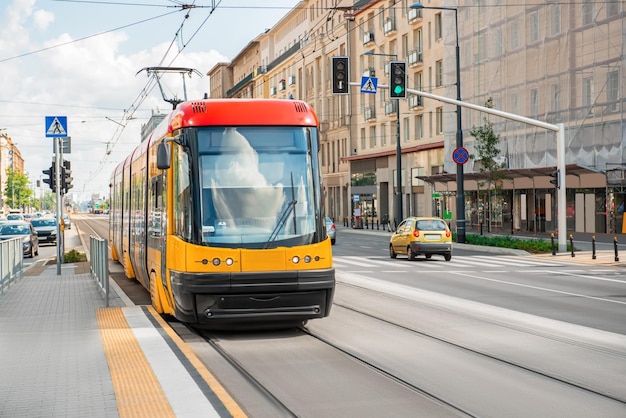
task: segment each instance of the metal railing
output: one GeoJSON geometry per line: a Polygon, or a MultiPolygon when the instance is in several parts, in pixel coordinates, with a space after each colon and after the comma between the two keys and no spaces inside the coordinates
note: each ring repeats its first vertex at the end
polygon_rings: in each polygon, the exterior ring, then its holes
{"type": "Polygon", "coordinates": [[[9,288],[11,284],[23,277],[23,246],[21,238],[12,238],[14,239],[5,240],[0,242],[0,295],[4,295],[5,289],[9,288]]]}
{"type": "Polygon", "coordinates": [[[105,295],[106,305],[108,308],[109,304],[109,285],[108,262],[108,242],[106,239],[90,236],[90,263],[91,275],[98,283],[105,295]]]}

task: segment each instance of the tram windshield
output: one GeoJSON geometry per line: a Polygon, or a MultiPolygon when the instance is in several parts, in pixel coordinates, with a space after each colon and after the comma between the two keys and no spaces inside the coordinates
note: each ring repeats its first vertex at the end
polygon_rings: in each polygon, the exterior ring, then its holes
{"type": "Polygon", "coordinates": [[[223,246],[240,245],[251,248],[271,248],[280,245],[300,245],[312,242],[316,230],[315,201],[311,148],[313,132],[311,128],[295,127],[264,127],[204,128],[198,129],[198,142],[201,200],[202,242],[212,246],[223,246]]]}

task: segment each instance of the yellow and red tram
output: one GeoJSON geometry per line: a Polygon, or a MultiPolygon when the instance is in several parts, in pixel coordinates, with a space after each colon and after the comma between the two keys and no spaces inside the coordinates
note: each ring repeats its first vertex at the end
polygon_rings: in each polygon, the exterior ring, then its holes
{"type": "Polygon", "coordinates": [[[335,284],[331,245],[325,229],[319,155],[318,119],[308,103],[292,100],[241,99],[209,100],[182,102],[113,172],[111,178],[110,236],[111,256],[123,265],[126,276],[139,281],[149,290],[153,305],[158,312],[171,315],[183,322],[202,328],[271,327],[297,324],[329,315],[335,284]]]}

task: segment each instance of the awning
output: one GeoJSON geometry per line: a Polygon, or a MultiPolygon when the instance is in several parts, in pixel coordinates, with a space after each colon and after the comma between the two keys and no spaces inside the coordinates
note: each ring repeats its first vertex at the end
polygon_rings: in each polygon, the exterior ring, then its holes
{"type": "MultiPolygon", "coordinates": [[[[464,173],[464,181],[477,181],[482,182],[487,181],[490,175],[503,180],[514,180],[518,178],[550,177],[550,173],[555,171],[557,167],[537,167],[539,168],[517,169],[507,169],[494,171],[490,173],[484,173],[476,172],[464,173]]],[[[451,182],[456,183],[456,173],[445,173],[427,176],[414,176],[430,184],[439,183],[446,184],[451,182]]],[[[566,165],[566,175],[581,176],[587,174],[604,174],[604,172],[591,167],[575,164],[566,165]]]]}

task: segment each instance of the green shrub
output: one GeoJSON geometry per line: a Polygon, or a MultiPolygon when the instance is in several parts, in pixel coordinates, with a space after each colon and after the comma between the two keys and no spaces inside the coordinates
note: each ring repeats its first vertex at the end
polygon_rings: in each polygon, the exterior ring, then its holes
{"type": "Polygon", "coordinates": [[[65,263],[71,263],[87,261],[86,254],[84,253],[79,252],[74,249],[73,249],[66,253],[65,252],[64,259],[65,263]]]}
{"type": "MultiPolygon", "coordinates": [[[[466,234],[465,241],[466,244],[516,249],[524,250],[530,253],[538,254],[541,253],[548,253],[552,251],[552,244],[550,240],[536,239],[524,239],[514,238],[511,236],[493,236],[470,234],[466,234]]],[[[567,251],[571,251],[571,245],[567,243],[567,251]]],[[[456,233],[453,233],[453,241],[456,241],[456,233]]]]}

